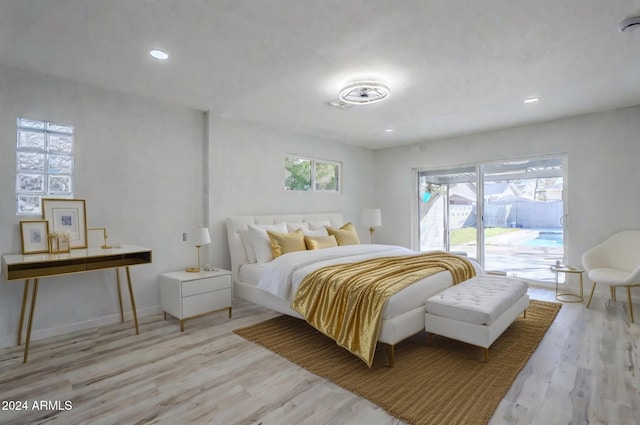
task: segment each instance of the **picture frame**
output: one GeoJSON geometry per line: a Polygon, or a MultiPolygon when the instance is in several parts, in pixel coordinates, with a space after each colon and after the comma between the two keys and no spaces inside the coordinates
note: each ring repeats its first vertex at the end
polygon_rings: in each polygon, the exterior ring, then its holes
{"type": "Polygon", "coordinates": [[[25,255],[29,254],[46,253],[49,251],[48,240],[49,230],[48,221],[44,220],[20,220],[20,227],[22,246],[22,254],[25,255]]]}
{"type": "Polygon", "coordinates": [[[69,245],[70,249],[80,249],[87,248],[87,235],[86,204],[85,200],[81,199],[47,198],[42,198],[42,218],[49,222],[49,231],[57,235],[68,234],[69,245]]]}

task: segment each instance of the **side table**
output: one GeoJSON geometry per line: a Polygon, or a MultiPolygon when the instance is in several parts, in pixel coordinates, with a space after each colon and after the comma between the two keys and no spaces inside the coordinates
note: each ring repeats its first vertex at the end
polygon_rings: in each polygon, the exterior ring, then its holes
{"type": "Polygon", "coordinates": [[[555,287],[556,293],[555,298],[560,301],[570,303],[583,302],[583,275],[584,271],[581,267],[575,266],[562,265],[558,266],[555,265],[550,267],[551,271],[555,272],[556,275],[555,280],[555,287]],[[579,274],[579,288],[580,292],[579,295],[574,294],[570,293],[559,293],[559,273],[579,274]]]}
{"type": "Polygon", "coordinates": [[[231,271],[217,269],[213,271],[202,271],[195,273],[182,271],[165,273],[160,276],[160,292],[161,304],[165,321],[167,312],[178,319],[180,324],[180,331],[184,332],[184,321],[189,319],[223,310],[228,310],[228,317],[232,318],[232,295],[231,290],[232,282],[231,271]]]}

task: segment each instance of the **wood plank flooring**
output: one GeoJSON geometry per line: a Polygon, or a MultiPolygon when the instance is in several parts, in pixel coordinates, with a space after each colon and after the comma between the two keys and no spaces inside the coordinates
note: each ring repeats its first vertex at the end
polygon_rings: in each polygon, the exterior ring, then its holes
{"type": "MultiPolygon", "coordinates": [[[[237,299],[232,320],[227,318],[227,311],[187,321],[182,334],[176,319],[162,320],[162,314],[141,318],[141,334],[136,336],[130,322],[82,331],[32,342],[28,364],[22,364],[23,347],[0,347],[0,408],[8,409],[10,401],[26,402],[28,410],[0,410],[0,424],[270,424],[403,424],[375,405],[234,334],[232,330],[274,317],[276,313],[237,299]]],[[[492,417],[490,424],[640,424],[640,324],[628,322],[625,297],[618,297],[618,301],[595,299],[588,311],[583,304],[565,304],[539,347],[520,374],[492,417]]],[[[542,288],[530,288],[530,297],[553,301],[554,291],[542,288]]]]}

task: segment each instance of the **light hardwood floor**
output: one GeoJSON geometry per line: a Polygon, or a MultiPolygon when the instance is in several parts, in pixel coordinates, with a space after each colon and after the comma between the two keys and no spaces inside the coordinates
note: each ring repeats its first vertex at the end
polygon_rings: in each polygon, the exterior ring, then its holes
{"type": "MultiPolygon", "coordinates": [[[[0,348],[0,400],[5,408],[8,401],[27,401],[28,411],[0,410],[0,423],[5,424],[259,424],[399,424],[403,423],[371,403],[234,334],[232,330],[275,317],[275,313],[238,299],[232,320],[223,312],[188,321],[182,334],[175,318],[163,322],[162,314],[141,318],[141,334],[136,337],[130,322],[83,331],[33,342],[28,363],[22,364],[22,347],[0,348]],[[58,402],[53,410],[33,410],[33,401],[58,402]],[[71,410],[63,410],[67,401],[71,402],[71,410]]],[[[582,304],[565,304],[544,339],[498,407],[489,424],[640,424],[640,323],[629,324],[624,296],[616,302],[596,298],[588,311],[582,304]]],[[[553,290],[531,287],[530,296],[536,299],[553,300],[553,290]]]]}

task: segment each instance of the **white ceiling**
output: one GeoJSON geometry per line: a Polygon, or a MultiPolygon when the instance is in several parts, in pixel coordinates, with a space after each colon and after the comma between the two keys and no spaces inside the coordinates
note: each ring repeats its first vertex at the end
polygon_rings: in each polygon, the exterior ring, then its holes
{"type": "Polygon", "coordinates": [[[43,73],[208,111],[227,119],[253,122],[375,149],[640,104],[640,29],[622,34],[617,25],[626,17],[640,15],[640,0],[544,0],[530,1],[494,0],[4,0],[0,1],[0,64],[43,73]],[[327,106],[346,82],[364,78],[377,78],[391,85],[391,97],[383,102],[344,110],[327,106]],[[152,47],[168,51],[170,59],[162,64],[147,54],[152,47]],[[541,98],[539,103],[525,105],[521,102],[532,95],[541,98]]]}

